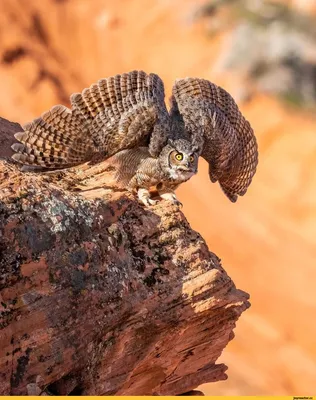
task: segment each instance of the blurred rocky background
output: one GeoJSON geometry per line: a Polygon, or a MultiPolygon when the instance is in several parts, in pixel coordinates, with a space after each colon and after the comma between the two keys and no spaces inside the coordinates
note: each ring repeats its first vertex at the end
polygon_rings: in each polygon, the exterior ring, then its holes
{"type": "Polygon", "coordinates": [[[69,95],[84,88],[102,77],[137,69],[158,73],[165,82],[168,97],[175,77],[197,76],[212,80],[232,93],[256,131],[260,153],[259,168],[247,195],[232,205],[217,186],[209,183],[206,165],[201,161],[199,174],[179,189],[178,194],[192,227],[202,234],[212,250],[221,256],[228,273],[238,286],[250,293],[252,306],[240,321],[235,332],[236,336],[221,356],[221,361],[230,366],[228,381],[203,386],[202,390],[209,395],[290,395],[316,392],[316,293],[315,289],[316,267],[316,6],[316,0],[269,1],[257,0],[116,0],[1,0],[0,5],[0,116],[24,124],[57,103],[68,104],[69,95]]]}
{"type": "Polygon", "coordinates": [[[273,1],[255,0],[212,0],[199,7],[195,15],[196,19],[205,19],[207,33],[211,36],[215,36],[221,32],[229,30],[228,38],[221,51],[216,67],[219,72],[226,71],[244,78],[242,95],[245,100],[249,99],[256,89],[261,92],[275,95],[293,105],[311,107],[315,106],[316,98],[316,30],[315,17],[299,9],[292,7],[287,3],[273,1]]]}

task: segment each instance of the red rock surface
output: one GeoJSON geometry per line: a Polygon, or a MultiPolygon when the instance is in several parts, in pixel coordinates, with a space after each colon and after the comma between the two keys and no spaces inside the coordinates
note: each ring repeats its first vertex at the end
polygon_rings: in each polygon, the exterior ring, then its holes
{"type": "MultiPolygon", "coordinates": [[[[233,329],[240,314],[249,307],[248,295],[236,288],[221,266],[218,258],[210,252],[200,235],[192,230],[178,207],[162,202],[156,206],[144,209],[131,194],[121,190],[109,188],[110,172],[101,171],[101,165],[80,167],[71,171],[48,174],[23,173],[15,166],[1,160],[4,148],[0,149],[0,395],[16,395],[39,394],[43,391],[57,395],[77,394],[88,395],[177,395],[189,392],[201,384],[226,379],[226,365],[215,363],[227,344],[233,337],[233,329]]],[[[9,125],[0,122],[1,129],[5,132],[9,125]]],[[[17,126],[11,126],[11,133],[16,130],[17,126]]]]}
{"type": "MultiPolygon", "coordinates": [[[[179,195],[192,227],[202,233],[211,248],[221,256],[230,274],[239,286],[251,293],[252,307],[240,322],[235,339],[223,353],[222,361],[230,365],[229,380],[202,389],[208,394],[268,394],[289,395],[315,392],[316,361],[316,325],[313,316],[316,310],[314,283],[316,252],[315,242],[316,232],[315,184],[316,180],[316,120],[314,115],[280,105],[275,99],[258,94],[242,109],[255,129],[259,141],[260,161],[257,174],[247,195],[236,204],[229,204],[216,185],[211,185],[208,181],[205,165],[201,163],[199,175],[179,189],[179,195]]],[[[166,83],[168,94],[175,77],[197,76],[215,80],[234,94],[239,91],[239,77],[233,74],[226,77],[212,69],[220,49],[225,43],[226,33],[213,37],[206,37],[203,24],[193,23],[192,14],[197,4],[204,1],[125,0],[115,1],[106,0],[30,1],[21,9],[21,2],[17,0],[0,3],[0,29],[2,44],[0,75],[2,95],[0,101],[0,116],[23,123],[37,116],[54,104],[62,102],[71,92],[80,90],[101,77],[138,68],[158,73],[166,83]]],[[[296,0],[291,4],[310,12],[312,2],[296,0]]]]}

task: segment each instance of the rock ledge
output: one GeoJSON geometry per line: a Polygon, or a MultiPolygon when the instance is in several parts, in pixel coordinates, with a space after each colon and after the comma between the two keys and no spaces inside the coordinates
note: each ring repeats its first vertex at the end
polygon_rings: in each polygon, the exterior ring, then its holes
{"type": "Polygon", "coordinates": [[[248,295],[237,289],[223,269],[217,256],[210,252],[201,236],[191,229],[183,214],[177,207],[164,202],[150,208],[141,207],[131,194],[110,185],[112,178],[110,169],[101,164],[47,174],[23,173],[8,160],[13,133],[21,129],[18,125],[0,119],[0,395],[15,395],[38,394],[46,390],[53,394],[112,395],[174,395],[186,393],[203,383],[226,379],[226,366],[215,362],[233,335],[235,324],[241,313],[249,307],[248,295]]]}

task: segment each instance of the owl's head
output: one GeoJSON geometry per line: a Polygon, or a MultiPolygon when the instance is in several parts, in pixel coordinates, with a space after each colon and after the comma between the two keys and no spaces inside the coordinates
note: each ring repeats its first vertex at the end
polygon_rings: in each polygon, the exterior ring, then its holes
{"type": "Polygon", "coordinates": [[[199,156],[198,152],[192,149],[192,143],[184,139],[177,139],[175,140],[169,140],[167,145],[163,149],[159,157],[160,162],[161,166],[165,172],[169,174],[172,178],[182,180],[187,180],[193,175],[197,173],[198,165],[198,160],[199,156]]]}

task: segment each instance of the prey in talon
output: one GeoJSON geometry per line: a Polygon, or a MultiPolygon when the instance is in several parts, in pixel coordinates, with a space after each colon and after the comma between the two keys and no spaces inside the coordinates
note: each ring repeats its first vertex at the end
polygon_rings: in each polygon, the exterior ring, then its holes
{"type": "Polygon", "coordinates": [[[30,123],[24,126],[25,131],[14,134],[19,143],[12,144],[14,152],[13,159],[26,166],[43,170],[64,169],[95,160],[107,160],[116,167],[116,177],[117,181],[136,194],[140,202],[148,207],[158,202],[152,198],[150,192],[152,188],[156,189],[161,199],[180,205],[175,194],[176,188],[197,173],[199,156],[203,158],[209,163],[209,175],[212,182],[218,181],[225,195],[233,202],[245,194],[256,171],[258,160],[258,153],[256,139],[249,123],[244,117],[230,94],[220,87],[205,79],[193,78],[178,79],[174,84],[170,101],[170,110],[166,108],[163,82],[155,73],[147,74],[142,71],[134,71],[102,79],[81,92],[70,95],[71,109],[59,104],[30,123]]]}

